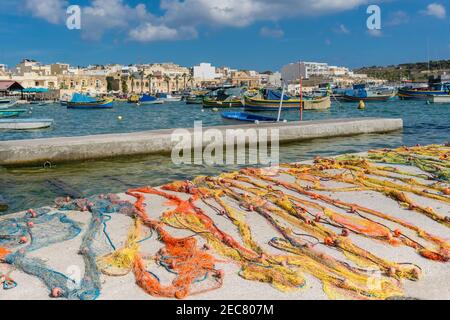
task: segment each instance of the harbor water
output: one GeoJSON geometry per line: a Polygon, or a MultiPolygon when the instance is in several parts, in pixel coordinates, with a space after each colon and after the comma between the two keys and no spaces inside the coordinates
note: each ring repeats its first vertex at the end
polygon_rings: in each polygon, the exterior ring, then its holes
{"type": "MultiPolygon", "coordinates": [[[[189,179],[199,175],[214,175],[224,171],[229,171],[240,168],[235,166],[174,165],[169,157],[160,155],[132,157],[66,164],[49,167],[19,168],[0,168],[0,193],[9,205],[8,213],[51,204],[55,197],[69,195],[82,197],[100,193],[115,192],[122,192],[128,188],[146,185],[156,186],[174,180],[189,179]]],[[[312,111],[304,112],[304,120],[314,120],[359,117],[398,118],[404,119],[404,131],[385,134],[374,134],[311,140],[280,146],[280,162],[291,162],[309,159],[315,156],[328,156],[340,154],[366,151],[373,148],[396,147],[403,145],[442,143],[450,141],[450,105],[429,105],[422,101],[405,101],[395,100],[390,102],[369,103],[364,111],[357,110],[357,103],[334,103],[329,111],[312,111]]],[[[32,139],[49,137],[76,136],[110,133],[119,133],[193,126],[194,121],[203,121],[203,126],[226,125],[219,112],[204,110],[199,105],[186,105],[182,102],[159,105],[141,106],[116,103],[115,108],[108,110],[69,110],[57,104],[42,106],[24,106],[30,109],[27,115],[36,118],[53,118],[55,122],[54,127],[48,130],[16,132],[8,131],[0,131],[0,140],[32,139]]],[[[294,111],[283,112],[283,119],[298,120],[300,112],[294,111]]],[[[272,117],[274,113],[261,113],[272,117]]]]}

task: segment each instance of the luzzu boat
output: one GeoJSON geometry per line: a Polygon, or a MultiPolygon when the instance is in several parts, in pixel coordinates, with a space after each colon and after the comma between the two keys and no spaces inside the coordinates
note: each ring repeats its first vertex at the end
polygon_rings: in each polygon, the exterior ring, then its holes
{"type": "Polygon", "coordinates": [[[21,114],[26,112],[28,110],[24,109],[8,109],[6,110],[0,110],[0,118],[10,118],[17,117],[21,114]]]}
{"type": "Polygon", "coordinates": [[[355,85],[352,90],[346,92],[343,97],[343,101],[356,102],[362,101],[367,102],[372,102],[376,101],[377,102],[381,101],[385,102],[391,99],[395,96],[395,90],[391,88],[386,87],[372,88],[368,88],[364,85],[355,85]]]}
{"type": "Polygon", "coordinates": [[[450,82],[441,82],[437,83],[430,83],[428,88],[416,88],[406,87],[399,89],[398,94],[399,98],[403,100],[428,100],[429,96],[446,96],[450,94],[450,82]]]}
{"type": "Polygon", "coordinates": [[[98,99],[90,97],[86,95],[75,93],[77,94],[74,94],[71,100],[67,104],[67,108],[72,109],[105,109],[112,108],[113,106],[113,100],[107,99],[98,99]]]}
{"type": "MultiPolygon", "coordinates": [[[[244,97],[245,103],[245,111],[278,111],[280,107],[282,94],[278,91],[268,89],[264,89],[259,95],[252,97],[246,96],[244,97]]],[[[283,97],[282,110],[299,110],[301,105],[304,110],[323,110],[331,107],[331,100],[329,96],[317,97],[312,98],[304,97],[302,101],[298,98],[293,98],[285,94],[283,97]]]]}
{"type": "Polygon", "coordinates": [[[214,91],[204,98],[202,103],[204,108],[238,108],[243,107],[242,101],[240,95],[242,91],[238,88],[233,88],[223,89],[223,88],[214,91]]]}

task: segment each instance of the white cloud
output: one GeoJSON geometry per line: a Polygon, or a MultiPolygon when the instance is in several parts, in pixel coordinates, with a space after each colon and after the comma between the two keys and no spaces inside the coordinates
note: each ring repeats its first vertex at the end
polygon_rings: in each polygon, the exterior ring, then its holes
{"type": "Polygon", "coordinates": [[[389,19],[387,23],[387,25],[392,26],[396,26],[404,24],[407,24],[410,20],[410,19],[409,15],[405,12],[400,10],[401,11],[397,11],[390,14],[389,19]]]}
{"type": "Polygon", "coordinates": [[[273,38],[281,38],[284,36],[284,32],[282,29],[278,28],[276,28],[262,27],[260,30],[260,35],[264,37],[273,38]]]}
{"type": "Polygon", "coordinates": [[[125,4],[123,0],[93,0],[90,6],[82,7],[82,34],[85,39],[97,40],[101,38],[105,32],[111,31],[117,31],[128,30],[134,26],[142,22],[150,21],[155,19],[147,10],[145,4],[139,4],[135,7],[131,7],[125,4]]]}
{"type": "Polygon", "coordinates": [[[65,14],[67,2],[63,0],[25,0],[25,9],[27,10],[35,17],[41,18],[52,24],[57,24],[63,21],[65,14]]]}
{"type": "Polygon", "coordinates": [[[440,19],[445,19],[446,17],[446,8],[442,5],[438,3],[433,3],[428,5],[426,10],[422,11],[422,13],[431,16],[433,16],[440,19]]]}
{"type": "Polygon", "coordinates": [[[146,23],[130,31],[129,35],[131,39],[137,41],[141,42],[145,42],[163,40],[173,40],[195,38],[198,36],[195,29],[186,27],[182,27],[178,29],[170,28],[164,25],[153,25],[150,23],[146,23]]]}
{"type": "MultiPolygon", "coordinates": [[[[91,0],[89,4],[82,8],[82,36],[87,39],[98,40],[106,33],[110,32],[124,36],[136,41],[149,41],[183,39],[196,38],[200,28],[245,27],[257,21],[275,21],[300,16],[306,16],[328,14],[353,9],[368,2],[368,0],[285,0],[281,1],[273,0],[160,0],[160,7],[163,13],[159,15],[155,15],[148,11],[145,4],[129,5],[126,0],[91,0]]],[[[52,23],[62,23],[60,12],[67,4],[66,0],[25,0],[30,4],[27,8],[37,17],[42,18],[52,23]]],[[[262,36],[282,36],[283,31],[279,29],[272,30],[267,28],[259,30],[262,36]]],[[[344,33],[350,32],[345,27],[340,31],[344,33]]]]}

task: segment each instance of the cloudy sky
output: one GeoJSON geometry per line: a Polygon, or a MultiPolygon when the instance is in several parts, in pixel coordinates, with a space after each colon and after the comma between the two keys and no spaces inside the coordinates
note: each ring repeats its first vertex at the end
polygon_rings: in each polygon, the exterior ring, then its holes
{"type": "Polygon", "coordinates": [[[298,60],[313,60],[354,67],[366,65],[380,65],[419,61],[444,58],[450,59],[450,0],[444,0],[257,0],[20,0],[0,0],[0,63],[13,65],[23,58],[31,58],[45,62],[61,61],[77,65],[112,63],[139,63],[171,61],[186,65],[191,65],[204,61],[219,65],[261,70],[276,70],[285,63],[298,60]],[[381,30],[371,31],[367,29],[367,7],[375,3],[381,7],[381,30]],[[78,5],[81,9],[81,30],[70,30],[66,27],[67,9],[71,5],[78,5]]]}

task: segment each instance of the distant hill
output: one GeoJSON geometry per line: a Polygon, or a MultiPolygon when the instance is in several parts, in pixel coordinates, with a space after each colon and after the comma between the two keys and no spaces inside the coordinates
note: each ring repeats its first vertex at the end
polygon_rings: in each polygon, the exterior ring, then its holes
{"type": "Polygon", "coordinates": [[[427,80],[429,75],[439,75],[445,72],[450,73],[450,60],[438,60],[438,61],[407,63],[397,65],[383,66],[374,66],[355,69],[354,72],[358,74],[366,74],[370,77],[392,81],[397,81],[406,79],[416,81],[423,81],[427,80]]]}

